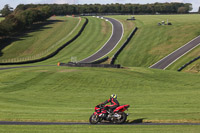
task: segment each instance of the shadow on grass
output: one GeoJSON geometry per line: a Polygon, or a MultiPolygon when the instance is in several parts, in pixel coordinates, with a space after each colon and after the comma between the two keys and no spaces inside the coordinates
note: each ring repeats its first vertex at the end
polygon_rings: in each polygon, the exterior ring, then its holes
{"type": "Polygon", "coordinates": [[[2,50],[13,43],[13,42],[25,40],[26,39],[24,38],[32,37],[28,34],[32,32],[43,31],[43,30],[53,28],[49,26],[50,27],[45,27],[48,25],[53,24],[59,22],[65,22],[62,20],[48,20],[48,21],[41,23],[34,24],[31,28],[27,29],[26,30],[26,31],[18,33],[19,34],[8,38],[0,39],[0,57],[4,55],[3,54],[2,50]],[[24,39],[22,39],[23,37],[24,39]]]}
{"type": "MultiPolygon", "coordinates": [[[[129,120],[122,124],[125,125],[132,125],[137,124],[135,125],[140,124],[147,123],[149,122],[144,122],[145,119],[148,119],[146,118],[142,118],[134,120],[131,121],[129,120]]],[[[108,124],[112,125],[116,125],[116,123],[105,121],[102,122],[98,124],[103,125],[107,125],[108,124]]]]}
{"type": "Polygon", "coordinates": [[[124,124],[138,124],[145,123],[143,121],[148,118],[141,118],[139,119],[138,119],[130,121],[129,120],[124,124]]]}

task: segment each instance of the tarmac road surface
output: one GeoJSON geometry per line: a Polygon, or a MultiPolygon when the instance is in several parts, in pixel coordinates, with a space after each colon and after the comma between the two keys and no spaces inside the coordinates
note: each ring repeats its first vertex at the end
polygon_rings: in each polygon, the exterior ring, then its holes
{"type": "Polygon", "coordinates": [[[156,63],[154,65],[150,66],[150,68],[165,69],[173,63],[184,55],[186,54],[193,49],[200,45],[200,36],[197,37],[183,46],[178,49],[172,53],[167,56],[156,63]]]}
{"type": "Polygon", "coordinates": [[[124,32],[123,25],[117,20],[110,18],[103,17],[106,19],[112,24],[112,30],[113,28],[112,34],[110,38],[104,45],[101,49],[94,54],[90,56],[85,59],[82,60],[78,63],[90,63],[101,58],[102,57],[106,55],[114,49],[120,41],[122,37],[124,32]]]}

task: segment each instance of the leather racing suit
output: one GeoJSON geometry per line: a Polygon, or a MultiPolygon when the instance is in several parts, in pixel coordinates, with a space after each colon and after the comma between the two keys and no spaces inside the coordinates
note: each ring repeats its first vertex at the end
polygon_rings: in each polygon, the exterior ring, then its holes
{"type": "Polygon", "coordinates": [[[110,101],[111,105],[107,105],[107,107],[110,107],[108,108],[112,110],[112,111],[118,107],[120,105],[117,99],[113,98],[111,98],[107,100],[103,103],[105,104],[109,103],[110,101]]]}

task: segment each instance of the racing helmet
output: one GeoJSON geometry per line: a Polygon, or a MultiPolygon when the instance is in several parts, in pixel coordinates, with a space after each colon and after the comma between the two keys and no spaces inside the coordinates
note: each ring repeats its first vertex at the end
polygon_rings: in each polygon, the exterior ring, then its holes
{"type": "Polygon", "coordinates": [[[110,98],[114,98],[117,99],[117,95],[116,94],[112,94],[110,97],[110,98]]]}

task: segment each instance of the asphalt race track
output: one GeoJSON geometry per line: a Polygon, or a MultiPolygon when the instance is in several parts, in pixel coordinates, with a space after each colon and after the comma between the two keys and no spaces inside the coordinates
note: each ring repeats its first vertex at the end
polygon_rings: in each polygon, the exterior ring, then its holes
{"type": "Polygon", "coordinates": [[[195,48],[199,45],[200,45],[200,36],[197,37],[183,46],[178,49],[172,53],[167,56],[156,63],[154,65],[150,66],[150,68],[165,69],[173,63],[184,55],[188,53],[190,51],[195,48]]]}
{"type": "MultiPolygon", "coordinates": [[[[0,121],[0,125],[92,125],[89,123],[80,123],[76,122],[78,123],[66,122],[14,122],[4,121],[0,121]]],[[[200,125],[200,123],[130,123],[120,124],[104,123],[100,123],[96,125],[200,125]]]]}
{"type": "Polygon", "coordinates": [[[122,23],[114,19],[110,18],[107,18],[103,17],[106,19],[112,24],[112,30],[113,28],[112,34],[110,38],[104,45],[101,49],[94,54],[85,59],[82,60],[78,63],[90,63],[101,58],[102,57],[106,55],[114,49],[120,41],[123,36],[124,31],[123,26],[124,25],[120,24],[122,23]]]}

